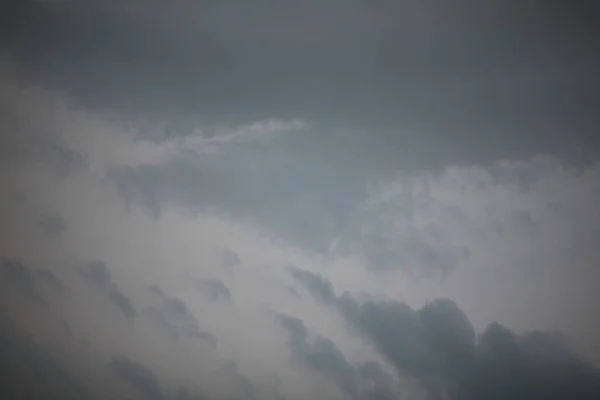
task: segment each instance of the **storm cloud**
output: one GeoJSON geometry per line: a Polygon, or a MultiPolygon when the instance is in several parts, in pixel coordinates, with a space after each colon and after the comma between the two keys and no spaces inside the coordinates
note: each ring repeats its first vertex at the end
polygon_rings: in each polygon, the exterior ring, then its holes
{"type": "Polygon", "coordinates": [[[592,1],[562,2],[474,1],[396,1],[330,0],[317,2],[243,1],[4,1],[0,8],[0,367],[4,370],[0,397],[103,399],[330,400],[599,398],[600,277],[600,151],[598,110],[600,103],[598,5],[592,1]]]}
{"type": "Polygon", "coordinates": [[[569,348],[559,335],[545,332],[532,332],[519,335],[497,323],[491,323],[478,338],[471,324],[464,313],[454,302],[443,299],[436,300],[415,311],[405,304],[393,301],[380,303],[366,302],[359,305],[349,294],[344,294],[339,300],[340,308],[351,323],[389,360],[394,364],[399,373],[405,373],[421,381],[428,392],[435,398],[468,399],[490,398],[507,399],[544,398],[565,398],[592,399],[600,395],[600,370],[595,366],[583,360],[569,348]]]}

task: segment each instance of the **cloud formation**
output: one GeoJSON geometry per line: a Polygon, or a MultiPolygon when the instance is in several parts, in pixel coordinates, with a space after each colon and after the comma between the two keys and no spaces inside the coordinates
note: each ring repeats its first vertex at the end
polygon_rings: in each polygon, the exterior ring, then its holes
{"type": "Polygon", "coordinates": [[[121,292],[118,286],[113,280],[110,271],[104,262],[100,261],[93,261],[86,265],[83,270],[83,274],[88,281],[99,288],[108,298],[111,302],[127,319],[131,320],[137,316],[137,312],[132,303],[131,299],[121,292]]]}
{"type": "Polygon", "coordinates": [[[65,398],[80,398],[85,397],[89,394],[80,381],[81,378],[64,366],[53,354],[33,340],[2,314],[0,325],[0,347],[2,355],[0,362],[2,395],[6,398],[18,398],[24,396],[31,396],[31,398],[42,398],[49,395],[65,398]]]}
{"type": "Polygon", "coordinates": [[[302,270],[292,267],[292,276],[302,284],[316,300],[325,304],[331,303],[335,297],[331,283],[320,276],[307,271],[302,270]]]}
{"type": "Polygon", "coordinates": [[[552,333],[534,332],[518,335],[497,323],[491,323],[478,339],[471,324],[464,313],[452,301],[441,299],[432,302],[415,311],[405,304],[393,301],[380,303],[371,301],[359,304],[347,293],[339,299],[340,308],[346,317],[396,368],[401,373],[405,373],[421,381],[427,392],[434,398],[467,399],[492,398],[504,399],[547,398],[569,398],[592,399],[600,395],[600,369],[584,361],[552,333]]]}
{"type": "Polygon", "coordinates": [[[229,289],[222,281],[215,279],[206,279],[208,280],[203,280],[198,283],[201,290],[205,292],[207,297],[209,301],[215,302],[221,301],[227,303],[232,303],[233,299],[231,293],[229,289]]]}
{"type": "MultiPolygon", "coordinates": [[[[596,129],[597,54],[585,48],[597,24],[561,22],[565,7],[554,2],[546,8],[507,2],[443,4],[406,1],[400,3],[330,0],[318,6],[267,1],[259,4],[175,1],[167,6],[156,1],[12,2],[3,14],[0,75],[0,345],[6,395],[38,397],[44,392],[68,398],[195,399],[439,399],[598,398],[600,350],[599,291],[600,168],[596,129]]],[[[594,15],[594,7],[572,11],[571,16],[594,15]]]]}
{"type": "Polygon", "coordinates": [[[114,358],[108,363],[108,368],[116,375],[131,385],[146,398],[152,400],[160,400],[164,398],[159,385],[158,379],[155,373],[143,367],[136,364],[125,358],[114,358]]]}
{"type": "Polygon", "coordinates": [[[14,259],[5,258],[1,262],[1,282],[4,290],[9,291],[15,289],[29,300],[39,303],[44,303],[49,295],[55,295],[65,291],[66,287],[56,275],[52,271],[45,269],[33,269],[29,268],[19,261],[14,259]]]}
{"type": "Polygon", "coordinates": [[[292,362],[299,363],[317,371],[334,381],[341,391],[351,398],[358,399],[371,399],[392,397],[394,394],[390,391],[386,376],[379,365],[375,361],[356,366],[349,363],[344,355],[331,339],[318,335],[313,340],[309,339],[309,332],[303,321],[298,318],[285,315],[277,315],[275,319],[289,332],[290,338],[288,345],[290,349],[292,362]],[[367,380],[372,384],[368,385],[367,380]]]}

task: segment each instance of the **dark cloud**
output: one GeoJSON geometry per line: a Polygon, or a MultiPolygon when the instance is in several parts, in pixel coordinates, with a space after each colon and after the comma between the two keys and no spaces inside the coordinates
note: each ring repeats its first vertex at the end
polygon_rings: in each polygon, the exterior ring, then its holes
{"type": "Polygon", "coordinates": [[[583,361],[560,342],[555,341],[552,334],[536,332],[518,336],[498,324],[491,324],[482,336],[478,348],[478,355],[470,374],[465,380],[459,392],[464,398],[477,399],[483,394],[492,393],[499,399],[541,398],[554,399],[568,398],[589,399],[597,398],[600,394],[600,371],[595,367],[583,361]]]}
{"type": "Polygon", "coordinates": [[[290,286],[287,288],[289,293],[296,298],[301,300],[302,298],[302,297],[298,292],[295,287],[291,286],[290,286]]]}
{"type": "Polygon", "coordinates": [[[147,308],[147,314],[151,317],[163,334],[164,334],[170,339],[175,341],[179,339],[179,333],[177,327],[175,327],[161,311],[153,307],[147,308]]]}
{"type": "Polygon", "coordinates": [[[365,384],[363,386],[363,390],[365,398],[371,400],[377,400],[392,399],[396,397],[393,393],[393,389],[390,384],[393,380],[382,368],[380,364],[375,362],[367,362],[357,366],[357,373],[365,384]]]}
{"type": "Polygon", "coordinates": [[[307,364],[313,368],[331,377],[342,390],[352,396],[356,396],[358,390],[354,368],[346,359],[342,352],[335,345],[331,339],[319,336],[313,341],[311,352],[306,357],[307,364]]]}
{"type": "Polygon", "coordinates": [[[464,313],[450,300],[436,300],[415,311],[405,304],[393,301],[359,303],[346,293],[339,300],[340,310],[359,332],[369,339],[382,355],[388,359],[401,374],[407,374],[419,380],[431,395],[440,396],[447,392],[451,399],[469,399],[492,398],[496,399],[565,398],[592,399],[600,395],[600,371],[581,359],[552,334],[538,332],[518,335],[496,323],[491,324],[478,340],[470,323],[464,313]]]}
{"type": "Polygon", "coordinates": [[[111,273],[109,269],[105,263],[101,261],[92,261],[85,267],[84,272],[85,277],[92,283],[102,289],[108,289],[112,284],[112,277],[111,273]]]}
{"type": "Polygon", "coordinates": [[[185,315],[189,314],[189,311],[186,304],[181,300],[177,298],[169,298],[165,299],[166,303],[166,307],[174,314],[179,315],[185,315]]]}
{"type": "Polygon", "coordinates": [[[137,312],[134,307],[130,298],[123,294],[116,286],[112,286],[108,291],[108,295],[110,300],[115,307],[129,320],[133,320],[137,316],[137,312]]]}
{"type": "Polygon", "coordinates": [[[113,280],[112,275],[107,265],[101,261],[94,261],[89,263],[83,268],[82,272],[85,278],[103,292],[118,311],[122,313],[125,318],[132,320],[137,316],[137,312],[130,298],[124,294],[113,280]]]}
{"type": "Polygon", "coordinates": [[[70,148],[65,145],[61,145],[57,143],[51,143],[47,144],[43,144],[40,148],[39,155],[39,159],[45,162],[49,165],[62,177],[68,176],[78,170],[88,168],[88,163],[86,157],[82,154],[70,148]]]}
{"type": "MultiPolygon", "coordinates": [[[[567,157],[577,145],[598,156],[600,141],[595,138],[600,122],[597,117],[600,57],[585,44],[597,29],[586,16],[598,14],[597,7],[551,3],[522,6],[520,1],[492,1],[484,6],[472,0],[462,0],[450,7],[440,0],[424,3],[411,0],[403,3],[330,0],[324,3],[294,5],[268,0],[254,6],[241,1],[203,3],[179,1],[147,7],[139,2],[27,2],[9,19],[22,21],[19,28],[10,24],[9,52],[21,63],[23,73],[67,91],[85,105],[120,114],[127,123],[155,127],[140,135],[140,140],[159,141],[187,135],[201,126],[204,138],[220,134],[215,125],[236,126],[273,118],[305,120],[309,126],[300,133],[291,131],[267,143],[230,144],[219,156],[177,157],[160,166],[118,168],[109,175],[120,183],[124,196],[142,201],[158,217],[164,201],[174,199],[197,210],[204,209],[258,225],[274,235],[312,251],[327,252],[332,242],[340,238],[341,243],[361,252],[374,269],[405,268],[406,263],[424,264],[429,271],[450,270],[463,260],[465,249],[410,238],[417,243],[398,244],[405,239],[374,234],[361,238],[360,227],[373,223],[370,216],[359,216],[366,197],[365,182],[402,170],[438,169],[449,165],[490,165],[499,160],[528,158],[541,153],[567,157]],[[562,20],[563,13],[582,22],[562,20]]],[[[78,159],[62,147],[47,151],[60,159],[78,159]]]]}
{"type": "Polygon", "coordinates": [[[175,397],[176,400],[204,400],[206,397],[203,395],[196,393],[190,393],[190,391],[185,387],[180,387],[175,397]]]}
{"type": "Polygon", "coordinates": [[[299,318],[283,314],[278,314],[275,319],[287,330],[291,337],[289,344],[291,348],[293,358],[299,357],[302,359],[305,354],[309,352],[309,346],[307,341],[308,337],[308,330],[305,325],[303,320],[299,319],[299,318]]]}
{"type": "Polygon", "coordinates": [[[196,338],[206,343],[210,346],[215,348],[218,344],[219,340],[217,336],[208,332],[198,330],[197,327],[192,328],[194,329],[190,329],[190,331],[188,335],[194,338],[196,338]]]}
{"type": "Polygon", "coordinates": [[[23,293],[28,297],[36,301],[42,302],[43,301],[38,291],[35,277],[31,270],[18,261],[6,258],[2,260],[2,265],[3,279],[11,286],[16,287],[19,291],[23,293]]]}
{"type": "Polygon", "coordinates": [[[151,400],[161,400],[165,398],[161,390],[158,378],[154,372],[142,366],[135,363],[124,357],[115,357],[108,363],[108,367],[114,375],[129,384],[144,397],[151,400]]]}
{"type": "MultiPolygon", "coordinates": [[[[2,121],[2,130],[0,134],[0,142],[2,146],[0,153],[0,162],[3,166],[7,162],[22,166],[29,162],[40,163],[57,178],[62,179],[88,167],[88,161],[85,155],[73,149],[62,140],[59,130],[65,128],[61,124],[60,117],[53,113],[46,113],[41,109],[36,109],[36,101],[33,95],[26,100],[22,98],[16,99],[12,90],[19,82],[18,78],[11,81],[10,77],[16,77],[7,73],[2,64],[2,88],[0,107],[0,114],[2,121]],[[38,111],[36,118],[32,118],[32,110],[38,111]],[[39,118],[43,115],[45,119],[42,123],[39,118]]],[[[43,229],[48,228],[52,230],[56,228],[61,228],[60,223],[56,225],[57,220],[51,221],[56,217],[50,216],[41,216],[37,224],[43,229]]]]}
{"type": "Polygon", "coordinates": [[[224,368],[224,372],[228,374],[232,380],[232,384],[237,390],[240,394],[243,399],[248,400],[257,400],[258,398],[256,393],[256,389],[253,384],[251,380],[249,379],[239,371],[235,362],[230,361],[225,364],[224,368]]]}
{"type": "MultiPolygon", "coordinates": [[[[201,2],[176,1],[168,7],[155,2],[151,7],[139,2],[32,2],[9,11],[4,44],[31,75],[67,90],[87,104],[135,115],[156,113],[164,119],[178,120],[183,130],[198,113],[205,120],[253,120],[276,116],[297,117],[369,131],[368,135],[357,137],[327,135],[323,149],[336,160],[383,166],[414,164],[420,160],[444,162],[523,156],[540,151],[556,152],[589,139],[599,123],[593,111],[598,107],[598,80],[594,73],[600,61],[595,50],[600,34],[594,22],[600,11],[593,1],[537,3],[526,7],[517,1],[491,1],[484,5],[472,0],[461,0],[451,6],[442,1],[378,2],[330,0],[320,4],[285,4],[272,0],[250,5],[241,1],[201,2]]],[[[321,131],[303,139],[303,145],[314,141],[321,131]]]]}
{"type": "Polygon", "coordinates": [[[62,281],[51,271],[47,269],[40,269],[36,271],[36,276],[38,280],[48,285],[57,291],[62,292],[66,290],[66,288],[62,281]]]}
{"type": "Polygon", "coordinates": [[[74,333],[72,328],[68,321],[63,317],[59,317],[57,321],[58,321],[58,323],[66,334],[71,337],[72,337],[74,333]]]}
{"type": "Polygon", "coordinates": [[[24,265],[19,260],[4,258],[1,262],[2,279],[11,286],[18,289],[20,293],[37,302],[44,302],[44,298],[43,287],[48,287],[52,289],[57,293],[64,292],[66,288],[62,281],[51,271],[47,269],[31,269],[24,265]]]}
{"type": "Polygon", "coordinates": [[[375,399],[375,394],[389,395],[389,381],[377,363],[370,363],[357,366],[352,365],[331,339],[317,335],[311,342],[308,330],[303,321],[299,318],[283,314],[277,314],[276,319],[288,332],[290,336],[289,346],[291,351],[292,361],[309,367],[321,373],[334,381],[341,391],[352,398],[364,398],[375,399]]]}
{"type": "Polygon", "coordinates": [[[166,312],[176,315],[181,316],[191,316],[191,312],[190,312],[188,307],[183,300],[179,299],[180,298],[170,296],[164,293],[164,291],[157,285],[152,285],[151,288],[152,292],[156,294],[160,298],[162,305],[166,312]]]}
{"type": "Polygon", "coordinates": [[[316,300],[325,304],[329,304],[334,301],[335,296],[332,285],[330,282],[319,275],[311,273],[311,272],[293,267],[291,269],[292,276],[300,282],[311,294],[316,300]]]}
{"type": "Polygon", "coordinates": [[[158,285],[152,285],[149,289],[159,298],[160,302],[154,307],[147,308],[148,313],[164,334],[172,340],[177,340],[182,336],[198,339],[214,348],[218,343],[218,338],[214,335],[200,329],[198,321],[192,313],[186,303],[179,298],[167,295],[158,285]]]}
{"type": "MultiPolygon", "coordinates": [[[[238,1],[149,3],[138,1],[22,1],[0,6],[1,53],[8,53],[22,76],[67,94],[79,107],[123,118],[125,124],[148,126],[136,140],[158,143],[190,135],[193,128],[202,128],[202,138],[216,137],[233,127],[269,118],[302,119],[308,127],[263,140],[225,143],[216,154],[198,156],[189,148],[158,165],[116,168],[107,174],[131,201],[142,201],[158,216],[167,201],[212,213],[236,223],[248,223],[312,253],[360,253],[372,270],[451,271],[467,259],[470,250],[454,244],[464,238],[459,234],[448,241],[428,227],[422,228],[418,212],[431,200],[431,194],[409,194],[382,206],[371,204],[370,185],[404,170],[434,169],[448,165],[487,165],[501,159],[525,159],[540,152],[565,156],[571,147],[584,145],[596,159],[600,153],[598,112],[599,96],[596,8],[585,1],[569,7],[556,2],[491,1],[459,0],[450,6],[441,2],[330,0],[315,5],[267,0],[257,4],[238,1]],[[154,123],[178,120],[164,128],[154,123]]],[[[349,325],[369,341],[401,374],[415,377],[434,396],[466,400],[485,398],[597,398],[597,371],[579,359],[553,336],[545,333],[516,334],[495,323],[477,338],[469,320],[453,302],[438,300],[416,311],[400,302],[359,301],[347,295],[337,301],[349,325]]],[[[386,398],[385,374],[374,365],[351,365],[334,342],[322,336],[311,336],[303,322],[291,317],[280,320],[289,333],[291,354],[305,366],[326,375],[350,396],[363,396],[368,381],[376,382],[369,392],[373,398],[386,398]]],[[[176,338],[193,337],[215,344],[217,338],[202,330],[183,299],[163,294],[150,315],[176,338]]],[[[86,157],[63,143],[41,142],[25,155],[65,175],[86,165],[86,157]]],[[[137,315],[131,300],[122,293],[106,265],[97,261],[83,270],[87,281],[129,320],[137,315]]],[[[2,281],[34,298],[42,285],[59,288],[56,277],[13,262],[2,263],[2,281]]],[[[20,145],[10,134],[30,131],[28,104],[17,110],[2,98],[2,158],[21,158],[20,145]]],[[[149,397],[160,398],[157,378],[122,360],[113,369],[149,397]]],[[[299,269],[293,273],[308,294],[325,305],[336,299],[330,282],[299,269]]],[[[543,168],[500,172],[501,178],[514,183],[525,193],[545,176],[543,168]]],[[[232,293],[222,280],[207,280],[199,285],[211,301],[233,302],[232,293]]],[[[533,232],[538,213],[514,209],[522,231],[533,232]]],[[[235,384],[251,399],[258,393],[241,374],[235,384]]],[[[60,221],[48,219],[38,225],[47,232],[62,233],[60,221]]],[[[238,255],[225,249],[220,260],[224,266],[240,263],[238,255]]],[[[63,126],[44,122],[42,137],[63,126]]],[[[497,230],[510,234],[511,222],[500,221],[497,230]]],[[[555,320],[564,321],[564,306],[555,320]]]]}
{"type": "Polygon", "coordinates": [[[39,227],[47,234],[52,237],[60,237],[66,230],[66,226],[63,219],[61,217],[51,216],[40,216],[37,221],[39,227]]]}
{"type": "Polygon", "coordinates": [[[0,376],[0,397],[6,399],[29,398],[36,399],[46,398],[77,399],[87,398],[87,393],[81,382],[81,377],[70,371],[50,352],[31,339],[25,332],[20,329],[5,315],[0,315],[0,376]]]}
{"type": "Polygon", "coordinates": [[[228,303],[233,303],[233,298],[229,289],[223,282],[217,279],[207,279],[199,281],[200,288],[205,292],[207,296],[210,301],[222,301],[228,303]]]}

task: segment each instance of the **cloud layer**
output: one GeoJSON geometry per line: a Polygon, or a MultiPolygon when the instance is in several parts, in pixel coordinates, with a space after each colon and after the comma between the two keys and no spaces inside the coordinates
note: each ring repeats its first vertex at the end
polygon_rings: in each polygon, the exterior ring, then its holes
{"type": "MultiPolygon", "coordinates": [[[[3,57],[0,69],[0,364],[4,397],[55,395],[62,398],[201,399],[449,399],[600,398],[599,294],[600,168],[597,143],[588,137],[598,124],[594,115],[597,56],[582,46],[572,48],[596,29],[582,20],[579,30],[558,18],[558,2],[543,10],[492,1],[488,9],[464,0],[456,9],[434,3],[334,1],[315,9],[297,5],[176,2],[168,9],[158,2],[14,2],[6,10],[24,26],[2,24],[3,57]]],[[[591,7],[570,16],[594,15],[591,7]]]]}

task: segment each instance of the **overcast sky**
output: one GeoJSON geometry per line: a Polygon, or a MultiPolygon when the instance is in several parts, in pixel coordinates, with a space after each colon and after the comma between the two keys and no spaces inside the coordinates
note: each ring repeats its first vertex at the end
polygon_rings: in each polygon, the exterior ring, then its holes
{"type": "Polygon", "coordinates": [[[75,399],[356,399],[461,399],[600,398],[600,134],[600,7],[596,1],[354,0],[300,1],[16,0],[0,5],[0,344],[1,388],[7,396],[53,394],[75,399]]]}

